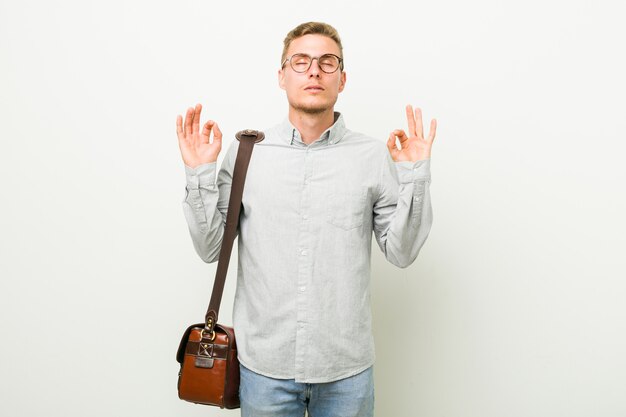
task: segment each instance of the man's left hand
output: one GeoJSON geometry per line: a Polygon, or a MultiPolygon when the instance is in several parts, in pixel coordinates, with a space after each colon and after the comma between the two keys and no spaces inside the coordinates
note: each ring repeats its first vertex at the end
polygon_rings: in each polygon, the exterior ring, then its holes
{"type": "Polygon", "coordinates": [[[406,105],[406,112],[409,129],[408,137],[404,130],[398,129],[392,131],[387,142],[387,146],[392,158],[395,162],[408,161],[414,162],[430,158],[432,145],[435,137],[437,124],[435,119],[431,119],[430,130],[428,137],[424,139],[421,109],[416,107],[414,115],[412,105],[406,105]],[[400,150],[396,145],[396,136],[400,142],[400,150]]]}

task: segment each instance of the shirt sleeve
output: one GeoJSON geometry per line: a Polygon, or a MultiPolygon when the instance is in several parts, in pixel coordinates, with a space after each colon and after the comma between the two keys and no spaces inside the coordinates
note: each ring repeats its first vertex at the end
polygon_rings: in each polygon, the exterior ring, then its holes
{"type": "Polygon", "coordinates": [[[204,262],[211,263],[218,260],[225,226],[232,180],[232,176],[238,141],[234,141],[229,148],[223,162],[216,179],[217,162],[203,164],[195,168],[185,165],[186,182],[185,195],[182,204],[184,213],[195,250],[204,262]]]}
{"type": "Polygon", "coordinates": [[[394,162],[390,155],[386,151],[386,160],[383,164],[382,168],[378,199],[374,202],[374,232],[377,243],[388,261],[401,268],[406,268],[414,262],[430,231],[433,220],[432,209],[429,188],[431,180],[430,169],[430,159],[413,162],[394,162]]]}

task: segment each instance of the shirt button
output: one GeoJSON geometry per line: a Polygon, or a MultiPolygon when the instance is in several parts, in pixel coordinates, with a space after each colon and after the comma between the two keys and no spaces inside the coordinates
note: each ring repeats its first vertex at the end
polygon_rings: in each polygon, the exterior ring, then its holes
{"type": "Polygon", "coordinates": [[[301,217],[305,220],[309,219],[307,218],[309,217],[305,214],[301,217]]]}
{"type": "Polygon", "coordinates": [[[305,256],[307,254],[306,250],[301,250],[301,255],[305,256]]]}
{"type": "Polygon", "coordinates": [[[306,287],[304,286],[302,286],[299,288],[300,292],[304,292],[306,291],[306,287]]]}

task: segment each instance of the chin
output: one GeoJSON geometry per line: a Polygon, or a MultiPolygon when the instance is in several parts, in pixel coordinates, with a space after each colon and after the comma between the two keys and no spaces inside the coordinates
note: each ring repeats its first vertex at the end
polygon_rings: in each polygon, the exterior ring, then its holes
{"type": "Polygon", "coordinates": [[[295,106],[294,108],[299,111],[303,113],[310,114],[319,114],[323,113],[329,109],[328,107],[319,107],[307,106],[301,107],[295,106]]]}
{"type": "Polygon", "coordinates": [[[329,110],[332,110],[336,101],[331,102],[321,103],[290,103],[291,107],[303,113],[310,114],[318,114],[323,113],[329,110]]]}

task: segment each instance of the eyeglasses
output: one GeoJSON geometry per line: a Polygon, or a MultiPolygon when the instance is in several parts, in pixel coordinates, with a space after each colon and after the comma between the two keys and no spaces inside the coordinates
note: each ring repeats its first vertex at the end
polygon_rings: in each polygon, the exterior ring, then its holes
{"type": "Polygon", "coordinates": [[[304,73],[308,71],[312,64],[313,60],[317,59],[319,68],[325,73],[332,74],[339,68],[343,69],[343,59],[333,54],[325,54],[319,57],[311,57],[309,54],[297,53],[286,59],[282,62],[281,68],[284,68],[286,62],[289,61],[292,69],[298,73],[304,73]]]}

